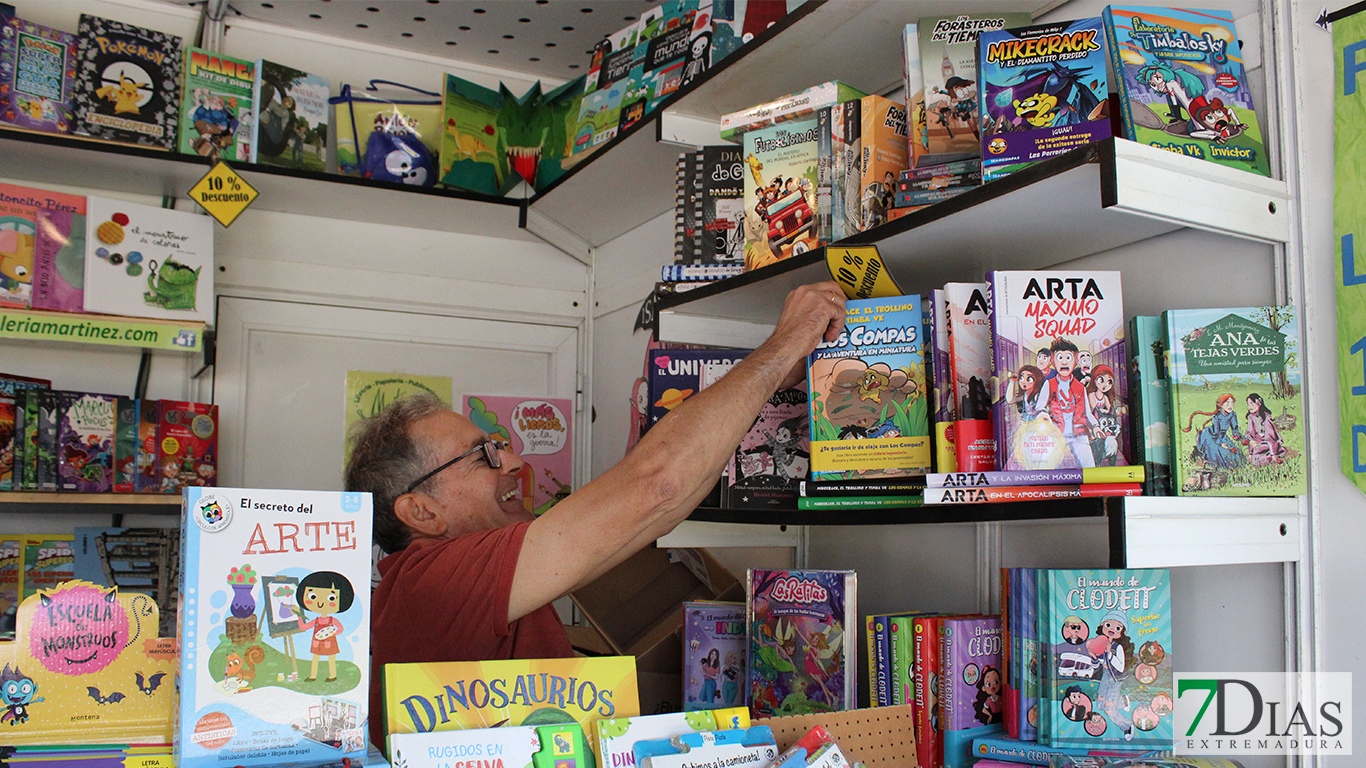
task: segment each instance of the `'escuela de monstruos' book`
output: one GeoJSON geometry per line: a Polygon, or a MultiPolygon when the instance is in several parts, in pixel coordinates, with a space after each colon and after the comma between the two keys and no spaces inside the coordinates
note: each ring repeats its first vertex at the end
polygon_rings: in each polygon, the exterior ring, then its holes
{"type": "Polygon", "coordinates": [[[50,133],[69,133],[71,126],[73,92],[77,54],[76,36],[15,17],[0,15],[0,125],[50,133]]]}
{"type": "Polygon", "coordinates": [[[890,478],[924,474],[931,466],[925,372],[925,344],[919,295],[847,301],[846,327],[835,341],[820,343],[807,360],[811,415],[811,464],[813,480],[844,480],[890,478]]]}
{"type": "Polygon", "coordinates": [[[1129,436],[1124,316],[1119,272],[1057,271],[997,271],[988,273],[993,323],[994,373],[999,385],[994,400],[999,466],[1006,471],[1128,465],[1129,436]]]}
{"type": "Polygon", "coordinates": [[[345,758],[359,760],[366,750],[371,666],[369,661],[372,504],[369,493],[188,487],[184,490],[181,529],[180,702],[175,731],[175,763],[185,768],[221,765],[225,759],[239,766],[277,765],[283,762],[338,762],[345,758]]]}
{"type": "Polygon", "coordinates": [[[168,149],[174,148],[179,107],[181,54],[180,37],[82,13],[78,27],[78,62],[74,95],[74,132],[113,141],[140,144],[168,149]]]}
{"type": "Polygon", "coordinates": [[[856,688],[858,617],[856,605],[856,574],[852,571],[812,570],[768,570],[752,569],[748,572],[747,619],[749,633],[748,676],[748,701],[755,717],[835,711],[856,708],[856,688]]]}

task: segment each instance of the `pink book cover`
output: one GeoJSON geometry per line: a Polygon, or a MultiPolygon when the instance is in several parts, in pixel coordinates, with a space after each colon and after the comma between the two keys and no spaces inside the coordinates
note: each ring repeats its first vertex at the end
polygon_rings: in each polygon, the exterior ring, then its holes
{"type": "Polygon", "coordinates": [[[62,209],[44,208],[37,210],[32,299],[32,308],[72,312],[83,312],[85,235],[85,216],[62,209]]]}
{"type": "Polygon", "coordinates": [[[499,395],[465,395],[462,400],[462,413],[495,440],[504,441],[526,462],[519,476],[519,490],[524,508],[535,515],[540,515],[572,491],[573,435],[572,427],[573,401],[569,399],[503,396],[499,395]]]}

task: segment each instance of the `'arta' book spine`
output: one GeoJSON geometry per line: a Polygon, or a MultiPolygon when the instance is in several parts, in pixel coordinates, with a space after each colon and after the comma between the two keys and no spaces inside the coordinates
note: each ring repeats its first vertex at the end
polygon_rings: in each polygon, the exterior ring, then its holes
{"type": "Polygon", "coordinates": [[[1081,469],[1067,469],[1014,471],[935,473],[925,476],[926,488],[1000,487],[1144,482],[1145,471],[1143,466],[1123,466],[1119,467],[1100,467],[1081,469]]]}
{"type": "Polygon", "coordinates": [[[1060,485],[964,488],[927,488],[924,505],[971,504],[1016,501],[1034,501],[1119,496],[1141,496],[1141,483],[1103,483],[1087,485],[1060,485]]]}

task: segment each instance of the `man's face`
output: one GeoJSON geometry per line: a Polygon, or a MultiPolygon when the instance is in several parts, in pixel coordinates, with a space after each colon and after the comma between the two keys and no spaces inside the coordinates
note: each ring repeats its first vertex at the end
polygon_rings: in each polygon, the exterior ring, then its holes
{"type": "MultiPolygon", "coordinates": [[[[437,512],[446,523],[446,538],[497,528],[513,523],[531,520],[535,517],[524,509],[516,476],[524,462],[509,450],[501,451],[501,468],[493,470],[478,452],[436,474],[423,488],[436,503],[437,512]]],[[[446,462],[488,439],[487,435],[466,418],[451,411],[442,411],[417,422],[412,427],[412,437],[431,454],[432,466],[446,462]]]]}
{"type": "Polygon", "coordinates": [[[1075,362],[1074,353],[1067,350],[1059,350],[1053,354],[1053,366],[1057,370],[1059,377],[1065,380],[1071,377],[1072,370],[1075,362]]]}

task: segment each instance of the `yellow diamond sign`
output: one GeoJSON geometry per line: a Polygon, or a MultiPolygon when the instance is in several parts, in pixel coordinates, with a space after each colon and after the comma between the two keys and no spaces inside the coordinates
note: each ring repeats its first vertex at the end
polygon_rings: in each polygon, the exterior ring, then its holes
{"type": "Polygon", "coordinates": [[[220,161],[191,188],[189,196],[225,227],[230,226],[235,220],[258,196],[259,192],[248,183],[224,162],[220,161]]]}

